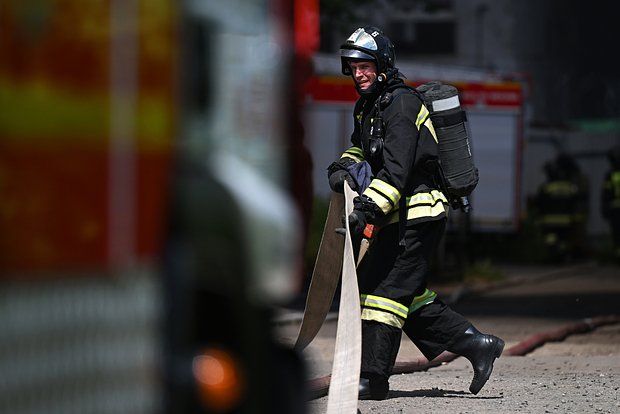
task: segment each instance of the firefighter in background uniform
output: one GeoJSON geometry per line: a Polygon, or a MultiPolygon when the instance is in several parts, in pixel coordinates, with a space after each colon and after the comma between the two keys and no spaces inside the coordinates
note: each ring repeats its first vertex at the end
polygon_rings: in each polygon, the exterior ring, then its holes
{"type": "Polygon", "coordinates": [[[538,211],[540,227],[550,259],[554,260],[567,259],[580,253],[582,249],[582,242],[584,238],[587,213],[588,193],[587,184],[573,158],[566,154],[561,153],[553,160],[545,164],[544,168],[547,177],[546,181],[539,188],[536,198],[536,207],[538,211]]]}
{"type": "Polygon", "coordinates": [[[477,394],[489,377],[495,358],[501,354],[505,342],[494,336],[480,333],[462,316],[452,310],[426,287],[431,259],[445,228],[448,202],[436,184],[434,168],[430,167],[437,158],[437,139],[428,111],[416,94],[406,89],[398,71],[394,66],[394,47],[378,28],[364,27],[355,31],[341,47],[342,73],[352,77],[360,97],[354,108],[354,130],[351,137],[352,144],[328,170],[329,182],[332,190],[342,192],[344,179],[355,185],[356,181],[351,179],[351,170],[357,163],[369,162],[373,178],[366,189],[357,189],[362,194],[354,199],[354,210],[348,218],[353,237],[358,239],[369,223],[380,229],[373,238],[372,245],[358,268],[362,313],[362,360],[359,398],[385,399],[389,390],[388,378],[395,362],[403,330],[428,359],[432,360],[445,350],[464,356],[470,360],[474,368],[474,376],[470,388],[471,393],[477,394]],[[399,220],[401,208],[406,215],[399,220]]]}
{"type": "Polygon", "coordinates": [[[620,146],[615,146],[608,153],[608,158],[611,165],[611,169],[606,175],[603,185],[601,203],[602,215],[609,223],[611,227],[613,246],[613,250],[616,261],[620,261],[620,146]]]}

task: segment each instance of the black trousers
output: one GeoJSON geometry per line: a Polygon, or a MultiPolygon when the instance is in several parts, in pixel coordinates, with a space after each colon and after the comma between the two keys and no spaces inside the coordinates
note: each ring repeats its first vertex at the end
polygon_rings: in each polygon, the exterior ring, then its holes
{"type": "Polygon", "coordinates": [[[411,306],[415,298],[429,294],[426,289],[432,260],[439,241],[445,229],[446,219],[441,219],[408,226],[405,232],[405,246],[399,246],[399,237],[398,224],[389,225],[380,231],[358,269],[360,293],[364,296],[371,295],[373,303],[368,304],[371,315],[382,315],[382,311],[392,321],[400,321],[400,323],[385,322],[382,317],[376,318],[365,316],[364,299],[362,313],[362,377],[368,378],[379,377],[387,379],[394,365],[403,331],[429,360],[432,360],[458,340],[471,324],[461,315],[455,312],[437,298],[415,310],[411,306]],[[404,309],[414,310],[403,313],[404,309]],[[374,302],[380,304],[372,308],[374,302]]]}

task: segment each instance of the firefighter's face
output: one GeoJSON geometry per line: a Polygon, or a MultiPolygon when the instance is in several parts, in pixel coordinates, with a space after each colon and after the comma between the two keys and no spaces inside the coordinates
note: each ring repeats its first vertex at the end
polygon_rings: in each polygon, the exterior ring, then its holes
{"type": "Polygon", "coordinates": [[[375,81],[377,77],[377,71],[376,64],[372,61],[353,61],[349,63],[351,68],[351,72],[354,79],[357,84],[361,90],[364,90],[371,86],[375,81]]]}

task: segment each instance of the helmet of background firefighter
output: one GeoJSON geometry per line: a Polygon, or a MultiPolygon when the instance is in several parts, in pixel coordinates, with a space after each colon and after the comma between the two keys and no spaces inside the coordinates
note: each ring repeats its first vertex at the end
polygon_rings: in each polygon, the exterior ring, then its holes
{"type": "Polygon", "coordinates": [[[567,153],[561,152],[553,159],[545,163],[543,168],[548,180],[563,180],[572,178],[580,175],[581,171],[575,159],[567,153]]]}

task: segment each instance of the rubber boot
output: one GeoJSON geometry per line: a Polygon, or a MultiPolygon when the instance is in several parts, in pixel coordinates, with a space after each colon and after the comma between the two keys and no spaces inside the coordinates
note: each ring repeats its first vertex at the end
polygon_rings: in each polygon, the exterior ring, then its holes
{"type": "Polygon", "coordinates": [[[384,400],[387,396],[389,392],[389,383],[387,378],[372,377],[374,378],[360,378],[359,386],[358,391],[358,400],[384,400]]]}
{"type": "Polygon", "coordinates": [[[471,393],[476,394],[481,390],[489,378],[493,369],[494,360],[500,356],[503,350],[505,344],[502,339],[492,335],[487,334],[483,334],[471,325],[465,332],[458,342],[447,350],[451,352],[465,357],[471,362],[474,371],[474,375],[469,389],[471,393]]]}

